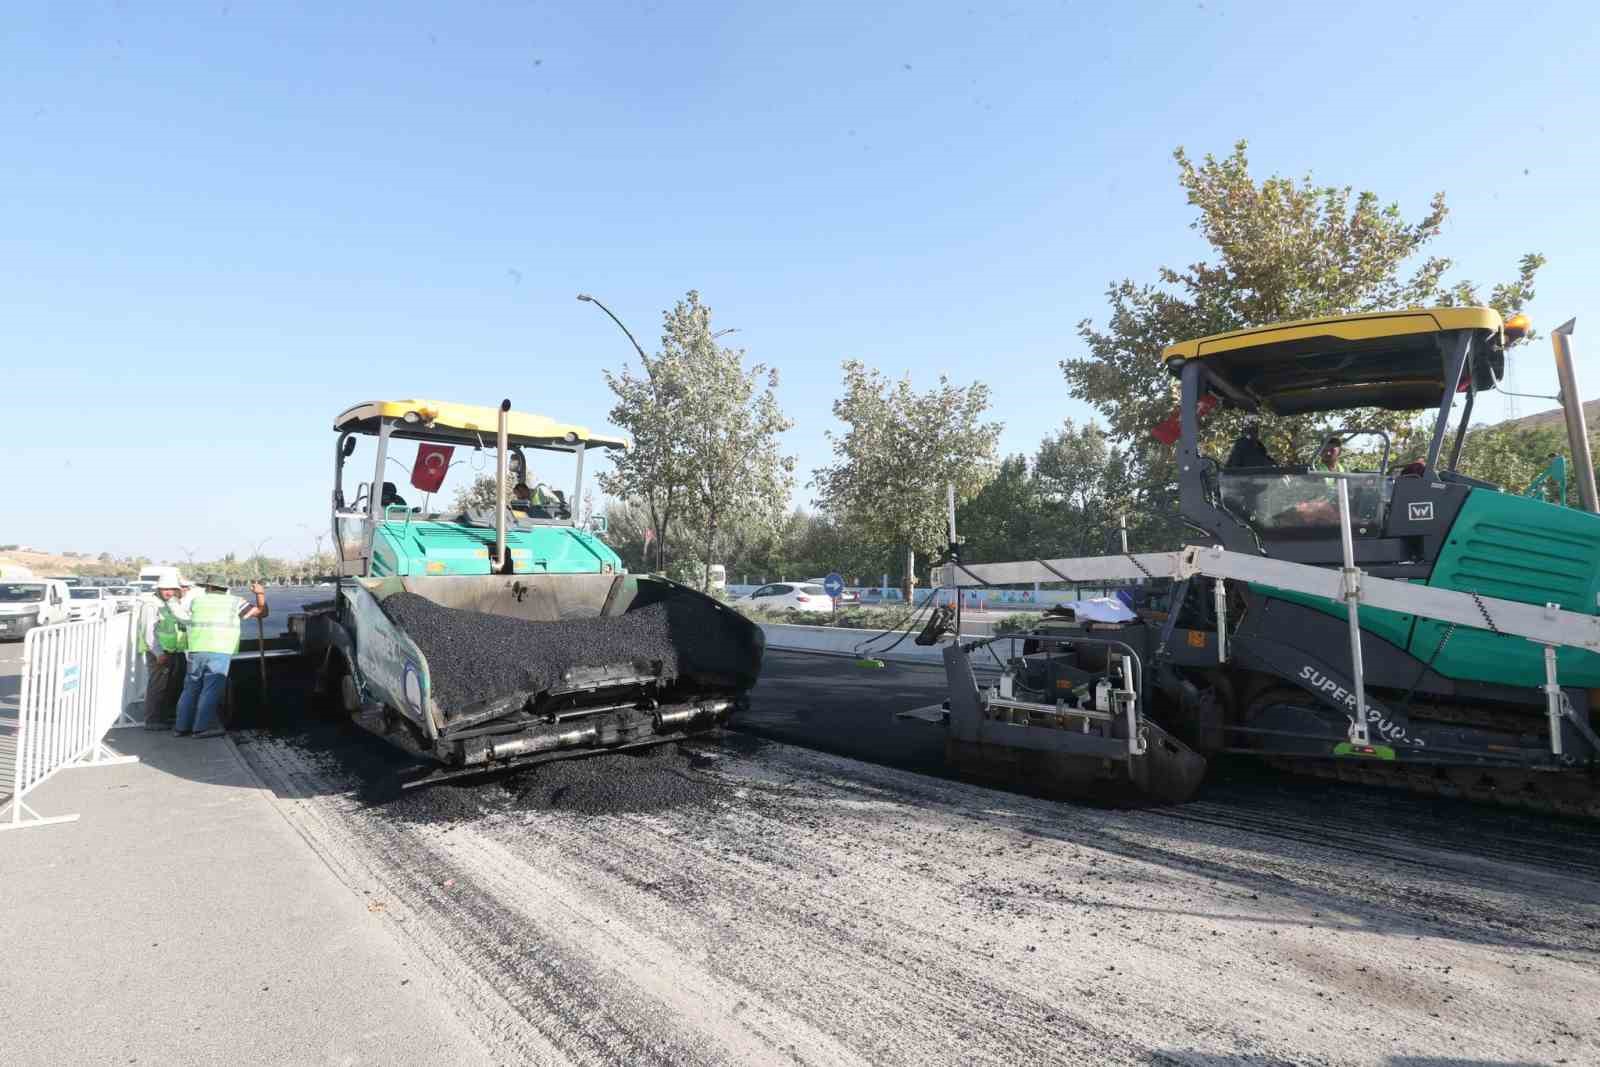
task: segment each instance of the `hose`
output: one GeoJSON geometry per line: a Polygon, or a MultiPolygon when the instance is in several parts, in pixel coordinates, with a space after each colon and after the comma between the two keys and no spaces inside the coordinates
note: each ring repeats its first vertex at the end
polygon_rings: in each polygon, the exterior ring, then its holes
{"type": "Polygon", "coordinates": [[[941,586],[930,590],[930,596],[919,606],[913,605],[900,619],[885,630],[856,644],[853,648],[853,654],[863,658],[869,650],[876,656],[891,651],[904,641],[906,637],[916,629],[916,624],[935,602],[939,593],[950,587],[941,586]],[[873,642],[896,632],[900,635],[894,642],[881,649],[870,648],[873,642]]]}

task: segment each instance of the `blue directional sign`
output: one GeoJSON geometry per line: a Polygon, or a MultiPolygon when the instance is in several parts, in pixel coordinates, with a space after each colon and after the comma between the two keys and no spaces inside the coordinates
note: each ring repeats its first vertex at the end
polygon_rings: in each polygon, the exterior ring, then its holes
{"type": "Polygon", "coordinates": [[[831,572],[824,578],[823,585],[825,592],[831,597],[836,598],[840,596],[844,589],[844,582],[842,576],[836,572],[831,572]]]}

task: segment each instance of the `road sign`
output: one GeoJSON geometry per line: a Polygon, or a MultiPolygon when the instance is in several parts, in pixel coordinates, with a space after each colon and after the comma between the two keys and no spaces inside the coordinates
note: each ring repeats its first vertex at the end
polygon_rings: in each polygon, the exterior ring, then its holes
{"type": "Polygon", "coordinates": [[[836,572],[832,572],[825,577],[823,583],[824,590],[830,597],[837,598],[841,595],[844,589],[844,582],[842,576],[836,572]]]}

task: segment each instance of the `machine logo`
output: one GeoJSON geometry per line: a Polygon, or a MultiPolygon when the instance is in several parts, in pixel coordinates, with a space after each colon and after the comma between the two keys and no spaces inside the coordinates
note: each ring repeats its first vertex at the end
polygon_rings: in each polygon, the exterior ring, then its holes
{"type": "MultiPolygon", "coordinates": [[[[1346,688],[1336,679],[1320,672],[1314,667],[1308,664],[1303,666],[1299,676],[1300,680],[1314,692],[1337,704],[1341,704],[1352,711],[1356,710],[1357,702],[1355,693],[1346,688]]],[[[1384,740],[1391,744],[1407,744],[1418,747],[1425,747],[1426,743],[1423,739],[1411,737],[1403,726],[1390,721],[1377,706],[1369,701],[1366,710],[1369,724],[1375,727],[1384,740]]]]}
{"type": "Polygon", "coordinates": [[[1408,517],[1411,522],[1432,522],[1434,518],[1434,506],[1432,501],[1408,503],[1408,517]]]}

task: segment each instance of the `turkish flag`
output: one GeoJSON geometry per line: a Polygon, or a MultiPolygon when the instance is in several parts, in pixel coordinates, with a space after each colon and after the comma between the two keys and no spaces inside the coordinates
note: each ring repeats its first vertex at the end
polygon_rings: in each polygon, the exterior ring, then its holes
{"type": "MultiPolygon", "coordinates": [[[[1160,442],[1170,447],[1178,441],[1181,435],[1180,412],[1175,408],[1170,416],[1151,429],[1151,435],[1160,442]]],[[[1215,394],[1206,393],[1200,399],[1197,405],[1197,417],[1203,419],[1217,406],[1215,394]]]]}
{"type": "Polygon", "coordinates": [[[450,460],[453,453],[453,446],[448,446],[420,443],[410,480],[412,486],[425,492],[432,493],[438,491],[450,466],[450,460]]]}

